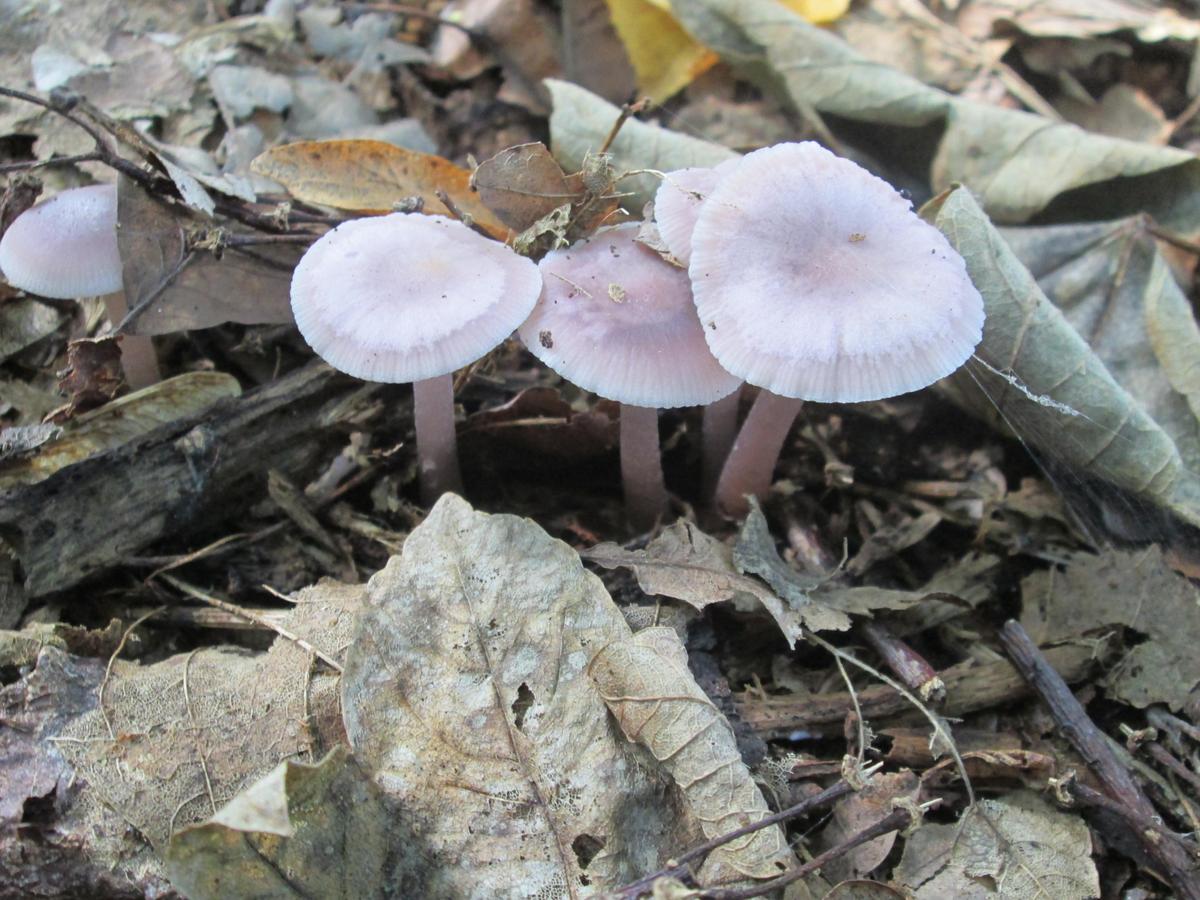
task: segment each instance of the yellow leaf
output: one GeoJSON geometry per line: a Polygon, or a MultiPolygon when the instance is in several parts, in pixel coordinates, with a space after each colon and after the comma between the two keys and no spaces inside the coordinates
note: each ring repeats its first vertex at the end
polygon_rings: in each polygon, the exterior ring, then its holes
{"type": "Polygon", "coordinates": [[[504,235],[508,231],[470,188],[470,172],[441,157],[404,149],[382,141],[364,140],[298,141],[268,150],[253,161],[251,170],[284,185],[292,196],[301,201],[365,213],[388,213],[398,202],[417,196],[424,200],[424,212],[444,215],[450,212],[437,197],[437,190],[444,191],[458,209],[495,236],[504,235]]]}
{"type": "Polygon", "coordinates": [[[640,90],[653,101],[660,103],[676,93],[717,62],[717,55],[694,40],[675,19],[666,0],[607,0],[613,24],[624,45],[637,78],[640,90]]]}
{"type": "Polygon", "coordinates": [[[778,0],[782,5],[795,12],[810,22],[816,24],[825,24],[836,20],[846,13],[850,4],[850,0],[778,0]]]}

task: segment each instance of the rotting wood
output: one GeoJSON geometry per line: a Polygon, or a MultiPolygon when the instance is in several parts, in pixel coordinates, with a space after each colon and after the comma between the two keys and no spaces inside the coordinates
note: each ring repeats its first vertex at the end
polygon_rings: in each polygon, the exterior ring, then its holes
{"type": "MultiPolygon", "coordinates": [[[[809,732],[815,734],[840,733],[844,717],[855,709],[849,693],[842,692],[803,697],[786,696],[759,698],[745,693],[737,699],[737,706],[744,721],[765,739],[784,738],[795,732],[809,732]]],[[[953,717],[988,708],[1029,695],[1031,690],[1011,663],[1004,661],[981,665],[968,661],[941,671],[940,676],[946,687],[946,701],[938,710],[941,714],[953,717]]],[[[1099,661],[1093,646],[1065,645],[1044,650],[1045,657],[1069,684],[1085,678],[1099,661]]],[[[869,720],[893,716],[913,711],[912,704],[891,687],[876,685],[857,691],[857,698],[864,717],[869,720]]]]}
{"type": "Polygon", "coordinates": [[[64,468],[40,482],[0,493],[0,552],[6,544],[16,558],[16,584],[23,596],[19,603],[75,585],[87,577],[121,564],[126,557],[165,537],[180,540],[214,522],[236,516],[266,494],[268,468],[298,477],[311,468],[335,439],[339,425],[361,419],[369,402],[384,386],[359,382],[318,363],[314,363],[232,400],[220,402],[201,414],[164,425],[135,440],[64,468]]]}

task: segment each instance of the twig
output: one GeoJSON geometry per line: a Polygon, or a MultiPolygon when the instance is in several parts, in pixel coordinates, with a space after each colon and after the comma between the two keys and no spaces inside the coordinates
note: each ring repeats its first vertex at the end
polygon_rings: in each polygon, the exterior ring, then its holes
{"type": "Polygon", "coordinates": [[[203,648],[196,648],[189,653],[184,663],[182,686],[185,703],[196,751],[198,755],[212,814],[216,815],[217,807],[207,764],[207,759],[198,737],[199,728],[191,702],[188,684],[188,677],[190,665],[193,659],[203,648]]]}
{"type": "Polygon", "coordinates": [[[1163,839],[1166,830],[1144,828],[1146,824],[1158,821],[1158,813],[1129,773],[1109,747],[1105,736],[1093,722],[1067,685],[1041,654],[1036,645],[1018,622],[1009,619],[1000,631],[1000,641],[1023,676],[1042,698],[1060,730],[1104,786],[1107,794],[1091,798],[1127,824],[1142,851],[1161,870],[1179,897],[1200,900],[1200,884],[1194,871],[1195,861],[1177,839],[1163,839]],[[1112,802],[1103,805],[1099,797],[1112,802]]]}
{"type": "Polygon", "coordinates": [[[817,794],[763,819],[707,841],[668,861],[668,866],[616,890],[609,897],[613,900],[632,900],[652,890],[654,881],[663,878],[674,878],[686,873],[689,863],[706,855],[714,849],[753,832],[803,815],[813,810],[827,807],[853,791],[852,787],[843,779],[817,794]]]}
{"type": "Polygon", "coordinates": [[[340,3],[343,8],[366,12],[374,12],[397,15],[432,22],[459,30],[473,40],[485,40],[485,36],[476,30],[441,14],[418,6],[381,2],[344,2],[340,3]]]}
{"type": "MultiPolygon", "coordinates": [[[[913,814],[908,808],[897,808],[888,815],[849,838],[813,858],[808,862],[789,871],[777,878],[746,888],[700,890],[692,896],[700,900],[746,900],[767,895],[819,870],[831,861],[845,855],[855,848],[876,838],[894,831],[902,831],[912,826],[914,821],[913,814]]],[[[923,810],[933,808],[942,802],[937,798],[922,806],[923,810]]]]}
{"type": "Polygon", "coordinates": [[[490,239],[494,238],[487,230],[474,221],[473,217],[461,211],[453,200],[445,190],[440,188],[435,191],[435,195],[447,209],[452,216],[476,232],[490,239]]]}
{"type": "Polygon", "coordinates": [[[103,156],[98,151],[70,156],[56,157],[44,160],[31,160],[0,165],[0,175],[9,174],[15,172],[25,172],[52,166],[67,165],[85,162],[103,161],[103,156]]]}
{"type": "Polygon", "coordinates": [[[310,643],[277,623],[269,621],[234,604],[217,598],[197,587],[172,576],[164,574],[161,579],[183,593],[202,602],[253,622],[266,629],[273,631],[281,636],[313,654],[327,665],[339,673],[343,671],[342,667],[338,662],[310,643]]]}
{"type": "Polygon", "coordinates": [[[946,690],[945,684],[931,665],[906,643],[891,633],[886,627],[875,621],[865,620],[860,624],[860,632],[888,667],[907,688],[916,692],[924,702],[937,704],[945,699],[946,690]]]}
{"type": "MultiPolygon", "coordinates": [[[[973,805],[975,801],[973,786],[960,753],[944,719],[935,714],[917,697],[901,685],[869,665],[821,638],[813,632],[806,631],[805,636],[806,640],[819,646],[832,655],[855,666],[895,689],[917,710],[923,715],[934,731],[945,743],[946,749],[953,759],[963,784],[969,805],[973,805]]],[[[857,698],[855,704],[858,708],[857,698]]]]}
{"type": "Polygon", "coordinates": [[[639,114],[649,106],[650,102],[648,98],[643,98],[633,103],[627,103],[623,105],[618,116],[597,153],[598,155],[607,153],[624,124],[633,116],[639,114]]]}

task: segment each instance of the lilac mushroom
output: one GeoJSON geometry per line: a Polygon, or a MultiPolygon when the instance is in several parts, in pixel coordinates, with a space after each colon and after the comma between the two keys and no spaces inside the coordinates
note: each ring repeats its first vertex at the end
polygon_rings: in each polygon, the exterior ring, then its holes
{"type": "MultiPolygon", "coordinates": [[[[693,167],[666,172],[654,198],[654,218],[659,234],[671,255],[686,267],[690,263],[692,234],[703,203],[720,182],[740,165],[742,157],[725,160],[715,167],[693,167]]],[[[702,425],[702,476],[704,497],[710,497],[715,489],[720,470],[735,440],[741,391],[737,388],[727,396],[705,407],[702,425]]]]}
{"type": "Polygon", "coordinates": [[[657,409],[708,404],[734,392],[740,381],[721,368],[708,349],[697,318],[686,273],[634,240],[640,225],[629,223],[599,230],[594,236],[567,249],[550,252],[540,263],[544,290],[533,312],[520,329],[520,336],[532,353],[566,379],[601,396],[621,403],[620,451],[623,483],[629,517],[640,527],[650,526],[667,508],[659,442],[657,409]]]}
{"type": "Polygon", "coordinates": [[[982,298],[969,279],[964,262],[941,233],[915,215],[909,202],[882,180],[811,142],[775,145],[752,153],[714,189],[701,211],[693,233],[689,273],[705,338],[724,368],[762,389],[722,470],[716,493],[717,507],[732,515],[746,512],[746,494],[764,496],[785,438],[803,401],[856,402],[895,396],[925,387],[961,367],[981,339],[984,314],[982,298]]]}
{"type": "MultiPolygon", "coordinates": [[[[122,265],[117,243],[117,188],[110,183],[66,190],[20,214],[0,240],[0,268],[11,285],[36,295],[56,299],[102,296],[111,326],[118,327],[129,311],[123,293],[122,265]]],[[[147,335],[125,335],[121,336],[122,362],[127,380],[134,390],[162,380],[152,340],[147,335]]]]}
{"type": "Polygon", "coordinates": [[[344,222],[312,245],[297,265],[291,284],[291,304],[298,328],[313,350],[334,368],[367,381],[413,384],[414,414],[421,495],[428,505],[444,492],[462,489],[458,463],[451,372],[475,362],[508,337],[533,309],[542,284],[537,266],[501,243],[487,239],[460,222],[441,217],[398,213],[344,222]]]}

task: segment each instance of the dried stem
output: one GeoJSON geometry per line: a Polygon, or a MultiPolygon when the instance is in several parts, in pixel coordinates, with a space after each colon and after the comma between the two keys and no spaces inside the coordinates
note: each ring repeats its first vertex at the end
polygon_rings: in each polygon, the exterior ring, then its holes
{"type": "Polygon", "coordinates": [[[876,621],[866,620],[861,623],[860,632],[889,668],[906,687],[915,692],[927,703],[939,703],[945,698],[946,690],[945,685],[932,665],[922,657],[906,643],[894,635],[884,626],[876,621]]]}
{"type": "Polygon", "coordinates": [[[1010,619],[999,633],[1001,642],[1021,674],[1042,698],[1062,733],[1085,761],[1104,787],[1111,804],[1103,804],[1094,796],[1092,800],[1125,823],[1129,832],[1148,860],[1163,873],[1179,897],[1189,900],[1200,898],[1200,881],[1196,876],[1192,854],[1177,840],[1163,838],[1160,830],[1147,830],[1144,823],[1160,821],[1157,811],[1109,746],[1105,736],[1094,723],[1061,677],[1057,674],[1019,623],[1010,619]]]}
{"type": "Polygon", "coordinates": [[[830,806],[853,790],[846,781],[841,780],[820,792],[770,816],[711,839],[670,860],[668,866],[614,891],[610,896],[611,900],[632,900],[652,890],[654,881],[663,878],[677,878],[687,873],[689,863],[705,856],[713,850],[753,832],[806,814],[812,811],[830,806]]]}

